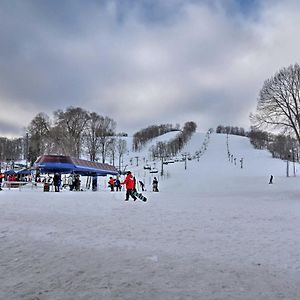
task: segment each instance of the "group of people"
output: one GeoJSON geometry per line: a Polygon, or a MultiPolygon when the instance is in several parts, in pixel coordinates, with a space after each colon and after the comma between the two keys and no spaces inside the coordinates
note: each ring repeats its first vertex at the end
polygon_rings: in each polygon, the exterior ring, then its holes
{"type": "MultiPolygon", "coordinates": [[[[121,191],[121,185],[125,185],[126,189],[126,196],[125,201],[129,201],[129,197],[133,198],[135,202],[137,198],[135,194],[136,190],[136,179],[131,172],[132,171],[128,171],[126,176],[123,182],[120,182],[119,178],[114,179],[113,177],[110,177],[108,184],[110,188],[111,192],[112,191],[116,188],[117,191],[121,191]]],[[[156,177],[153,178],[152,184],[153,192],[158,192],[158,181],[156,177]]],[[[145,192],[145,187],[143,182],[139,181],[140,186],[143,192],[144,190],[145,192]]]]}
{"type": "MultiPolygon", "coordinates": [[[[128,201],[131,196],[135,202],[136,198],[137,199],[134,192],[136,192],[136,180],[132,173],[129,170],[123,182],[120,181],[119,177],[116,178],[110,177],[108,183],[111,191],[121,191],[123,184],[126,188],[126,197],[125,201],[128,201]]],[[[71,192],[74,190],[79,191],[81,183],[79,174],[72,174],[68,177],[68,181],[67,183],[71,192]]],[[[55,173],[53,177],[53,183],[55,192],[59,192],[61,187],[62,182],[60,173],[55,173]]],[[[152,186],[153,192],[158,192],[158,181],[156,177],[154,177],[152,182],[152,186]]],[[[2,182],[5,174],[0,173],[0,190],[2,190],[2,182]]],[[[142,190],[145,191],[145,185],[140,179],[139,184],[142,190]]],[[[45,184],[51,184],[52,179],[50,176],[47,183],[45,180],[45,184]]]]}
{"type": "Polygon", "coordinates": [[[70,191],[80,191],[80,187],[81,183],[80,176],[79,174],[73,174],[68,177],[68,183],[70,191]]]}
{"type": "Polygon", "coordinates": [[[61,188],[65,188],[69,186],[69,190],[72,191],[80,191],[80,187],[81,183],[80,176],[79,174],[71,174],[68,178],[67,182],[64,182],[64,184],[62,184],[61,174],[59,173],[55,173],[52,179],[50,176],[47,181],[44,182],[44,184],[53,184],[55,192],[59,192],[61,188]]]}
{"type": "MultiPolygon", "coordinates": [[[[5,175],[5,174],[0,172],[0,192],[2,189],[2,184],[3,180],[6,180],[11,183],[16,182],[21,180],[17,177],[17,175],[15,174],[5,175]]],[[[13,187],[12,183],[10,186],[13,187]]]]}
{"type": "Polygon", "coordinates": [[[121,183],[118,177],[115,179],[112,177],[111,176],[108,182],[109,188],[110,186],[111,191],[114,191],[116,188],[116,191],[121,191],[121,183]]]}

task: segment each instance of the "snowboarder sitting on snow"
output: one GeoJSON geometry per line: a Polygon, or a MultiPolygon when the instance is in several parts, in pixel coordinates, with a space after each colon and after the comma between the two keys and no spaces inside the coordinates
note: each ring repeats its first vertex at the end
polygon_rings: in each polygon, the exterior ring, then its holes
{"type": "Polygon", "coordinates": [[[125,180],[120,184],[125,184],[126,186],[126,197],[125,201],[128,201],[130,196],[136,201],[137,198],[133,195],[133,193],[135,186],[134,178],[130,171],[128,171],[125,180]]]}

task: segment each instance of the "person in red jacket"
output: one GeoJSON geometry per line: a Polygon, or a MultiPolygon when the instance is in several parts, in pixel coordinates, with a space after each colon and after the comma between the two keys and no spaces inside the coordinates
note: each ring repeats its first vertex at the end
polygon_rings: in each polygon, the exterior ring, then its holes
{"type": "Polygon", "coordinates": [[[109,186],[112,192],[113,191],[114,191],[115,182],[113,178],[114,177],[110,177],[109,181],[108,182],[109,186]]]}
{"type": "Polygon", "coordinates": [[[0,192],[2,189],[2,182],[4,178],[4,174],[0,173],[0,192]]]}
{"type": "Polygon", "coordinates": [[[128,171],[125,180],[120,184],[125,184],[126,186],[126,197],[125,201],[128,201],[130,196],[136,201],[137,198],[133,195],[133,192],[135,188],[135,183],[134,178],[130,171],[128,171]]]}

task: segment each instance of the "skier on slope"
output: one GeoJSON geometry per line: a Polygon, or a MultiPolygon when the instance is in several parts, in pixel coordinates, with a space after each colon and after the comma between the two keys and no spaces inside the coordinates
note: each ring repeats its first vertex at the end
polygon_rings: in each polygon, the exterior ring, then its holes
{"type": "Polygon", "coordinates": [[[156,177],[155,176],[152,183],[153,191],[154,192],[159,192],[158,187],[158,181],[156,177]]]}
{"type": "Polygon", "coordinates": [[[139,180],[140,188],[141,186],[142,191],[145,191],[145,186],[143,182],[144,181],[139,180]]]}
{"type": "Polygon", "coordinates": [[[125,184],[126,186],[126,197],[125,201],[128,201],[130,196],[136,201],[137,198],[133,195],[133,192],[135,188],[135,183],[134,178],[130,171],[128,171],[125,180],[120,184],[125,184]]]}

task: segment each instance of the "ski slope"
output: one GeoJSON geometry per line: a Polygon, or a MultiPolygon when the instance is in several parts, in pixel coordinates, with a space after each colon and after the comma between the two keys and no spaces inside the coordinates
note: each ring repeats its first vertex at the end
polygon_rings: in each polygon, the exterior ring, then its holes
{"type": "MultiPolygon", "coordinates": [[[[211,134],[201,158],[187,161],[186,169],[183,161],[164,165],[164,175],[152,174],[143,169],[143,158],[160,171],[160,161],[152,162],[149,156],[150,143],[140,153],[129,152],[126,158],[128,166],[137,178],[145,181],[147,190],[145,194],[149,199],[146,203],[139,201],[124,201],[125,192],[109,192],[106,178],[100,179],[100,191],[45,193],[40,189],[5,190],[0,193],[0,299],[158,299],[165,300],[184,299],[227,300],[279,299],[298,300],[300,293],[300,263],[299,248],[300,204],[299,165],[295,166],[296,178],[290,163],[290,178],[286,177],[286,162],[272,158],[267,151],[254,149],[245,137],[229,136],[228,145],[230,152],[237,160],[236,165],[228,159],[226,134],[211,134]],[[154,175],[159,178],[159,193],[151,192],[151,181],[154,175]],[[273,185],[268,184],[271,173],[274,177],[273,185]],[[243,168],[240,167],[239,159],[243,157],[243,168]],[[134,163],[138,155],[139,167],[134,163]]],[[[192,155],[201,148],[206,137],[204,133],[196,133],[182,152],[192,155]]],[[[168,139],[173,137],[166,135],[158,139],[168,139]]]]}
{"type": "MultiPolygon", "coordinates": [[[[199,160],[195,157],[192,161],[187,160],[186,169],[184,162],[177,162],[173,164],[164,165],[163,169],[165,176],[160,178],[161,168],[161,161],[151,161],[149,154],[149,149],[158,141],[166,141],[175,137],[176,133],[168,133],[151,142],[141,152],[130,153],[127,159],[127,168],[134,172],[138,178],[142,178],[145,182],[149,184],[154,176],[159,177],[162,181],[161,183],[168,191],[177,193],[179,185],[186,187],[189,182],[189,192],[207,191],[217,193],[226,190],[233,192],[242,188],[242,190],[254,188],[257,184],[261,184],[262,188],[266,186],[271,175],[276,179],[286,176],[286,162],[281,160],[272,158],[270,152],[263,150],[256,150],[250,143],[249,139],[245,137],[228,135],[228,147],[227,149],[227,136],[223,134],[212,134],[208,140],[206,148],[199,160]],[[143,158],[146,158],[147,164],[159,170],[158,174],[151,174],[147,171],[143,170],[143,158]],[[236,160],[236,164],[229,159],[228,154],[228,148],[231,153],[236,160]],[[139,157],[139,167],[136,167],[136,161],[135,157],[139,157]],[[134,164],[130,165],[128,158],[132,158],[134,164]],[[241,168],[240,158],[243,158],[243,168],[241,168]]],[[[205,138],[206,134],[202,133],[195,133],[181,153],[187,153],[192,156],[201,149],[205,138]]],[[[289,174],[293,177],[293,165],[289,162],[289,174]]],[[[177,158],[182,158],[182,155],[178,155],[177,158]]],[[[297,169],[298,165],[294,167],[297,169]]]]}

